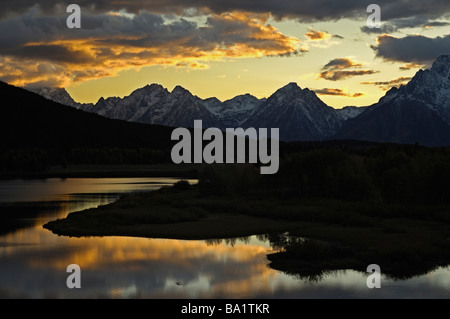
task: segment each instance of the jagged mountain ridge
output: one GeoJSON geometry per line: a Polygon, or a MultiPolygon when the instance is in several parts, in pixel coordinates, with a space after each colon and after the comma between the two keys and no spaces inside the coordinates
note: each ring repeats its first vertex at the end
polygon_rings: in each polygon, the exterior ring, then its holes
{"type": "Polygon", "coordinates": [[[86,111],[95,113],[113,119],[119,119],[134,122],[149,124],[162,125],[174,127],[192,127],[195,120],[202,120],[205,126],[210,127],[220,127],[220,123],[217,120],[206,108],[203,104],[201,99],[193,95],[187,90],[178,85],[172,92],[157,84],[152,84],[136,90],[124,98],[112,97],[106,99],[102,98],[93,106],[88,105],[82,109],[86,111]]]}
{"type": "Polygon", "coordinates": [[[223,126],[233,128],[240,127],[244,121],[246,121],[251,115],[254,110],[262,103],[267,99],[259,99],[249,94],[244,95],[240,95],[226,101],[222,102],[216,98],[210,98],[203,101],[207,109],[219,119],[223,126]]]}
{"type": "Polygon", "coordinates": [[[75,101],[73,99],[70,95],[65,88],[38,87],[37,87],[27,89],[32,92],[42,96],[47,99],[65,105],[71,106],[78,109],[90,106],[93,106],[93,104],[82,104],[75,101]]]}
{"type": "Polygon", "coordinates": [[[302,89],[295,83],[290,83],[276,92],[255,109],[247,121],[243,123],[243,127],[270,128],[279,128],[280,139],[284,141],[309,140],[317,140],[324,139],[333,135],[342,124],[342,120],[337,111],[320,100],[314,92],[308,89],[302,89]]]}
{"type": "Polygon", "coordinates": [[[411,100],[416,100],[421,102],[431,109],[437,112],[446,123],[450,125],[450,56],[446,55],[437,58],[430,69],[426,70],[419,70],[417,73],[409,83],[397,90],[393,90],[390,94],[395,94],[411,100]]]}
{"type": "Polygon", "coordinates": [[[102,98],[95,104],[77,104],[64,89],[55,90],[45,89],[36,92],[50,99],[90,112],[96,113],[106,117],[134,122],[172,126],[192,127],[194,119],[203,119],[203,127],[218,127],[222,129],[230,127],[280,128],[280,140],[289,141],[307,141],[331,139],[355,139],[379,142],[410,143],[418,142],[425,145],[450,145],[448,129],[450,125],[450,56],[441,56],[434,63],[431,69],[418,71],[409,83],[398,88],[393,88],[375,104],[367,107],[357,107],[351,106],[340,109],[330,107],[320,100],[314,92],[308,89],[302,89],[295,83],[291,83],[278,90],[267,99],[258,99],[248,93],[223,102],[215,98],[202,99],[193,95],[187,90],[179,86],[171,92],[157,84],[148,85],[135,91],[125,98],[110,97],[106,99],[102,98]]]}
{"type": "Polygon", "coordinates": [[[336,110],[328,106],[317,97],[314,92],[307,89],[302,90],[295,83],[291,83],[277,91],[268,99],[259,99],[249,94],[240,95],[223,102],[214,97],[202,100],[180,86],[175,87],[172,92],[157,84],[152,84],[136,90],[129,95],[123,98],[116,97],[100,98],[96,104],[77,104],[64,89],[55,89],[43,88],[33,91],[49,99],[62,103],[66,100],[68,105],[109,118],[149,124],[183,127],[192,127],[194,120],[199,119],[203,120],[203,127],[218,127],[222,129],[229,127],[257,127],[280,127],[280,140],[320,140],[332,135],[347,118],[357,116],[359,110],[336,110]],[[289,118],[289,106],[292,101],[298,101],[297,106],[303,105],[292,113],[296,116],[289,118]],[[261,107],[264,103],[266,109],[269,99],[270,103],[269,110],[261,111],[261,107]],[[280,98],[280,94],[289,94],[287,98],[280,98]],[[286,115],[280,118],[280,114],[286,115]],[[274,118],[279,120],[273,122],[274,118]]]}
{"type": "Polygon", "coordinates": [[[398,88],[392,88],[375,104],[369,107],[359,116],[345,122],[342,128],[336,135],[336,139],[363,139],[368,141],[381,142],[403,143],[407,144],[416,143],[429,146],[441,146],[450,145],[450,56],[440,56],[429,70],[419,70],[410,82],[398,88]]]}

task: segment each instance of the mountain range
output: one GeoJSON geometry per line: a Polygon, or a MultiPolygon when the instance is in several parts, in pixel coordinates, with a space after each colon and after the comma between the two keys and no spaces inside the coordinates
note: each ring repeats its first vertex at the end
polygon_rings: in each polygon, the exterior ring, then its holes
{"type": "Polygon", "coordinates": [[[450,56],[445,55],[438,58],[429,70],[419,70],[409,83],[398,88],[393,88],[375,104],[365,107],[348,106],[342,109],[335,109],[327,105],[310,89],[302,89],[295,83],[290,83],[278,90],[266,99],[259,99],[249,94],[241,95],[223,102],[216,98],[201,99],[179,85],[170,92],[159,84],[152,84],[136,90],[124,98],[115,97],[101,98],[94,104],[81,104],[74,101],[64,88],[36,88],[30,90],[50,100],[105,117],[133,122],[161,125],[173,127],[192,127],[194,120],[203,120],[203,127],[217,127],[222,129],[229,127],[279,128],[281,141],[313,141],[335,139],[346,139],[409,144],[414,143],[430,146],[450,145],[450,56]]]}
{"type": "Polygon", "coordinates": [[[160,125],[175,127],[192,127],[194,120],[202,120],[203,127],[233,128],[240,127],[246,128],[251,127],[261,128],[272,127],[280,127],[280,137],[282,141],[311,140],[320,140],[332,135],[341,127],[343,122],[360,114],[366,108],[356,107],[348,107],[338,110],[328,106],[318,98],[314,92],[308,89],[302,89],[295,83],[290,83],[266,99],[259,99],[249,94],[240,95],[223,102],[216,98],[201,99],[178,85],[170,92],[159,84],[151,84],[133,91],[130,95],[123,98],[115,97],[101,98],[94,104],[83,104],[75,102],[64,88],[34,88],[29,90],[55,102],[73,107],[80,110],[100,115],[106,118],[124,120],[131,122],[160,125]]]}

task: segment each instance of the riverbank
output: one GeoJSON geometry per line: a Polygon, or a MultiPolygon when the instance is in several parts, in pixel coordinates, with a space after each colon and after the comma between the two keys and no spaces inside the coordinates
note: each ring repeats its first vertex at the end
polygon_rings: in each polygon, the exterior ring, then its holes
{"type": "Polygon", "coordinates": [[[141,193],[125,196],[114,203],[96,208],[69,214],[66,218],[47,223],[44,227],[59,235],[78,237],[89,236],[126,236],[179,239],[206,239],[229,238],[269,233],[290,231],[302,226],[300,223],[282,219],[278,220],[246,213],[243,206],[250,204],[239,201],[232,202],[227,199],[211,198],[199,198],[197,186],[187,186],[187,182],[181,182],[172,187],[164,187],[160,190],[147,193],[141,193]]]}
{"type": "Polygon", "coordinates": [[[85,236],[131,236],[155,238],[196,239],[228,238],[262,234],[274,234],[273,244],[280,247],[280,252],[269,256],[271,267],[301,276],[321,275],[325,271],[340,269],[355,269],[363,272],[370,263],[381,264],[385,272],[396,279],[424,273],[436,267],[450,264],[450,235],[448,207],[412,206],[387,205],[373,202],[354,202],[320,199],[300,200],[296,199],[282,200],[265,196],[235,196],[229,197],[201,196],[197,187],[180,182],[173,187],[165,187],[158,191],[126,196],[114,203],[97,208],[69,214],[67,218],[47,223],[44,227],[59,235],[80,237],[85,236]],[[297,240],[308,237],[309,241],[297,240]]]}
{"type": "Polygon", "coordinates": [[[283,232],[289,231],[302,226],[302,223],[294,223],[287,221],[276,221],[269,219],[243,215],[220,213],[215,213],[196,220],[170,223],[125,225],[111,225],[105,224],[92,227],[87,224],[79,224],[70,220],[66,221],[59,221],[47,223],[44,227],[59,235],[75,237],[96,236],[118,236],[137,237],[160,238],[190,240],[200,240],[245,237],[252,235],[283,232]]]}
{"type": "Polygon", "coordinates": [[[109,178],[132,177],[174,177],[190,179],[198,178],[199,172],[202,168],[202,164],[162,164],[140,165],[127,165],[68,165],[64,167],[60,165],[54,166],[42,171],[9,171],[0,173],[0,179],[33,179],[56,178],[109,178]]]}

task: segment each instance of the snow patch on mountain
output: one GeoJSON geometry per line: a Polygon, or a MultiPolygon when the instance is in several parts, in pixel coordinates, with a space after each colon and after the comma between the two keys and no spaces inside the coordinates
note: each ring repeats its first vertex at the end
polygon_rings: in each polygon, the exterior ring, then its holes
{"type": "Polygon", "coordinates": [[[345,121],[351,118],[354,118],[358,116],[365,111],[366,111],[367,107],[345,106],[347,107],[345,107],[341,109],[336,109],[337,114],[338,114],[343,121],[345,121]]]}

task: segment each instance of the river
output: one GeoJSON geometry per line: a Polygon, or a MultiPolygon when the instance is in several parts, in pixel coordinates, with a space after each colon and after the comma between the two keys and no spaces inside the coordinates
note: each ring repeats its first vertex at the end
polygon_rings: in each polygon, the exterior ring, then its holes
{"type": "Polygon", "coordinates": [[[59,236],[41,227],[48,221],[65,217],[68,213],[107,204],[118,199],[122,194],[154,190],[178,181],[172,178],[72,178],[66,179],[53,178],[42,180],[14,180],[0,181],[1,223],[5,220],[14,221],[0,231],[0,298],[235,298],[450,298],[450,268],[439,268],[425,275],[406,280],[394,280],[381,276],[381,289],[369,289],[366,284],[367,274],[349,270],[331,272],[317,281],[301,279],[270,268],[266,255],[277,250],[264,235],[230,239],[202,240],[181,240],[123,237],[118,236],[77,238],[59,236]],[[66,287],[67,265],[78,264],[81,270],[81,289],[70,289],[66,287]]]}

